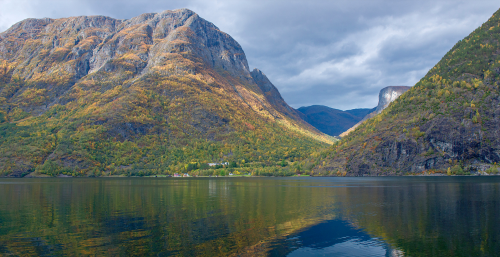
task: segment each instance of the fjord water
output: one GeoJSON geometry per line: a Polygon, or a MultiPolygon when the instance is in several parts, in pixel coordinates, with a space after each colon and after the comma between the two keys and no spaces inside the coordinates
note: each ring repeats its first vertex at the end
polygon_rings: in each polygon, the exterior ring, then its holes
{"type": "Polygon", "coordinates": [[[500,251],[500,177],[387,177],[383,178],[120,178],[0,179],[0,255],[37,256],[112,255],[173,256],[364,256],[496,256],[500,251]]]}

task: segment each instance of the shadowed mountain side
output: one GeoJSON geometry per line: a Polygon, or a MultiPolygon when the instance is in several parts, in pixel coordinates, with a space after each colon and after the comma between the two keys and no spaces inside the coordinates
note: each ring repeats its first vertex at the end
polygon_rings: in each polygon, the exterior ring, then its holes
{"type": "Polygon", "coordinates": [[[334,136],[338,136],[343,132],[350,128],[362,119],[369,113],[373,112],[376,109],[358,109],[343,111],[324,106],[315,105],[313,106],[305,107],[301,107],[296,110],[303,114],[303,119],[316,128],[322,132],[329,135],[334,136]]]}
{"type": "Polygon", "coordinates": [[[241,163],[264,161],[270,165],[275,161],[298,158],[308,154],[299,148],[313,149],[332,142],[330,137],[321,133],[302,120],[283,100],[275,88],[262,74],[250,73],[244,51],[233,38],[188,9],[143,14],[128,20],[119,20],[102,16],[86,16],[57,19],[27,19],[16,24],[0,35],[0,175],[23,176],[30,173],[56,175],[63,173],[75,176],[96,176],[116,174],[142,175],[187,171],[208,162],[231,161],[241,163]],[[260,79],[258,85],[252,75],[260,79]]]}
{"type": "Polygon", "coordinates": [[[449,175],[480,174],[498,174],[500,159],[500,12],[498,9],[490,19],[454,46],[418,83],[394,101],[378,115],[364,122],[330,149],[317,155],[316,163],[323,163],[315,168],[315,172],[339,175],[365,176],[439,173],[449,175]]]}

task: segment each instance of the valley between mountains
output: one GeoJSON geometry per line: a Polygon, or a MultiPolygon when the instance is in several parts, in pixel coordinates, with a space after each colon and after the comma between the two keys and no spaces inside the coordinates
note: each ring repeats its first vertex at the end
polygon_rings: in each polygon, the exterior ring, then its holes
{"type": "Polygon", "coordinates": [[[85,16],[57,19],[29,19],[19,22],[0,34],[0,176],[20,177],[49,176],[158,176],[182,173],[200,176],[238,174],[269,176],[286,176],[298,174],[333,176],[426,175],[496,174],[499,170],[500,156],[499,126],[500,104],[500,10],[467,37],[456,44],[428,74],[412,87],[388,87],[381,91],[379,104],[377,108],[342,111],[320,106],[303,107],[296,110],[289,106],[263,71],[249,68],[243,48],[231,37],[187,8],[159,13],[149,13],[127,20],[120,20],[102,16],[85,16]]]}

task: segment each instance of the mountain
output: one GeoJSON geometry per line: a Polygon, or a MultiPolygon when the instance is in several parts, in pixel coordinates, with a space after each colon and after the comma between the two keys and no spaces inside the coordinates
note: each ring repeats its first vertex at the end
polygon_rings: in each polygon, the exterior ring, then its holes
{"type": "Polygon", "coordinates": [[[361,120],[353,126],[343,132],[340,136],[344,137],[353,131],[361,124],[365,121],[375,116],[380,113],[389,106],[389,104],[395,100],[401,95],[411,87],[403,86],[390,86],[382,89],[379,93],[379,101],[377,106],[374,111],[368,114],[361,120]]]}
{"type": "Polygon", "coordinates": [[[250,72],[244,51],[234,39],[190,10],[182,9],[158,13],[149,13],[127,20],[120,20],[102,16],[86,16],[57,19],[27,19],[16,24],[0,35],[0,176],[22,176],[29,174],[96,176],[117,174],[140,175],[186,172],[212,162],[230,161],[238,164],[273,165],[277,161],[302,159],[314,149],[328,145],[332,140],[303,121],[297,113],[287,105],[263,73],[257,70],[250,72]]]}
{"type": "Polygon", "coordinates": [[[338,136],[356,124],[364,118],[368,114],[374,111],[376,109],[356,109],[343,111],[325,106],[314,105],[307,107],[301,107],[296,110],[303,114],[302,118],[307,122],[316,128],[320,131],[326,134],[333,136],[338,136]]]}
{"type": "Polygon", "coordinates": [[[490,19],[464,39],[459,41],[417,84],[403,94],[378,115],[366,121],[330,149],[319,153],[309,161],[317,164],[314,169],[315,173],[338,175],[361,176],[444,173],[444,174],[499,173],[498,164],[500,160],[500,91],[499,85],[500,75],[500,9],[490,19]]]}

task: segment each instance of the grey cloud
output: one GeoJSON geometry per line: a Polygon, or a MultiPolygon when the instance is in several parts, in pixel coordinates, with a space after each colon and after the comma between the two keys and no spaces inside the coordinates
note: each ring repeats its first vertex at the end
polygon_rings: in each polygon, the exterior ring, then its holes
{"type": "Polygon", "coordinates": [[[80,15],[104,15],[124,19],[133,17],[146,12],[157,12],[185,7],[191,9],[235,38],[245,50],[250,66],[260,68],[278,88],[287,102],[294,107],[316,104],[323,104],[337,109],[368,108],[376,106],[379,89],[392,85],[413,85],[432,68],[453,45],[487,20],[500,6],[497,1],[424,0],[420,1],[394,0],[335,1],[311,0],[307,1],[263,0],[242,1],[222,0],[215,1],[199,0],[178,1],[96,0],[81,1],[61,0],[3,0],[0,4],[0,32],[14,23],[28,17],[49,17],[56,18],[80,15]]]}

